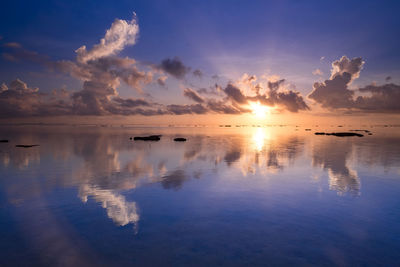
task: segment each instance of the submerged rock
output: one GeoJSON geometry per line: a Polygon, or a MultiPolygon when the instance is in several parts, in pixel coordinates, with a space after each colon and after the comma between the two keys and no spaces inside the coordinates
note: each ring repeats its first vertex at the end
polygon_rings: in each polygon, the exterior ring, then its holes
{"type": "Polygon", "coordinates": [[[149,136],[138,136],[134,137],[135,142],[136,141],[138,140],[147,141],[159,141],[161,139],[161,135],[153,135],[149,136]]]}
{"type": "Polygon", "coordinates": [[[305,131],[311,131],[311,129],[305,129],[305,131]]]}
{"type": "Polygon", "coordinates": [[[16,145],[15,147],[27,148],[39,146],[40,145],[34,144],[32,145],[16,145]]]}
{"type": "Polygon", "coordinates": [[[0,143],[8,143],[9,141],[10,140],[3,139],[1,141],[0,139],[0,143]]]}
{"type": "Polygon", "coordinates": [[[174,138],[174,141],[180,142],[184,142],[188,139],[184,138],[174,138]]]}
{"type": "Polygon", "coordinates": [[[323,132],[315,132],[315,135],[325,135],[325,133],[323,132]]]}

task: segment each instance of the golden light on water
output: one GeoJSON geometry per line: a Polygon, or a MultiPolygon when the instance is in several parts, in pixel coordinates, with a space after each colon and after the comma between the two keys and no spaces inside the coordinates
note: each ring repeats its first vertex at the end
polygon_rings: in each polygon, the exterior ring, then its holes
{"type": "Polygon", "coordinates": [[[266,129],[262,128],[257,128],[253,134],[252,137],[254,147],[258,152],[262,151],[263,148],[265,144],[265,141],[267,137],[266,129]]]}

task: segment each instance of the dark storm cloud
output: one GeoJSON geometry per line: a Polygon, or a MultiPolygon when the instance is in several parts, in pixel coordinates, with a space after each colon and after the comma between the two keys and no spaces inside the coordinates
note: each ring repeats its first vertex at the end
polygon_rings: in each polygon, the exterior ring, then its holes
{"type": "Polygon", "coordinates": [[[313,86],[313,90],[308,97],[325,108],[332,109],[340,109],[378,113],[383,112],[398,113],[400,108],[397,102],[400,97],[400,86],[392,83],[381,85],[371,85],[353,90],[348,88],[352,81],[358,78],[364,62],[361,58],[348,59],[348,58],[344,56],[339,60],[332,62],[332,73],[330,79],[326,80],[323,82],[316,82],[313,86]]]}
{"type": "Polygon", "coordinates": [[[185,88],[187,89],[184,89],[184,96],[185,96],[190,99],[198,103],[204,103],[204,99],[200,96],[193,90],[189,88],[185,88]]]}
{"type": "Polygon", "coordinates": [[[178,79],[182,79],[190,70],[190,68],[184,65],[182,61],[177,57],[175,57],[172,59],[168,58],[163,60],[156,68],[165,72],[173,76],[178,79]]]}

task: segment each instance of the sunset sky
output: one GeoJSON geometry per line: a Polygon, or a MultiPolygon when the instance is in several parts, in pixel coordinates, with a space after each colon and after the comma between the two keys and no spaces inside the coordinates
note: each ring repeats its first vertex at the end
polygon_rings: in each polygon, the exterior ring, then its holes
{"type": "Polygon", "coordinates": [[[10,122],[49,121],[53,122],[68,121],[90,122],[103,118],[113,118],[120,123],[207,123],[256,121],[277,123],[283,118],[295,123],[302,119],[325,118],[332,120],[347,118],[393,122],[398,121],[400,112],[400,21],[398,17],[399,1],[170,1],[79,1],[73,3],[62,1],[14,1],[2,4],[0,23],[0,120],[10,122]]]}

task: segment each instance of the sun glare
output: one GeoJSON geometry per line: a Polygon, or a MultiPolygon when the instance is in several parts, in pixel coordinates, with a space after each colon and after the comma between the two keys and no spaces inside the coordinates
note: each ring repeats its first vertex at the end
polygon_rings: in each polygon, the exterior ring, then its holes
{"type": "Polygon", "coordinates": [[[257,128],[253,134],[252,137],[254,148],[257,150],[255,151],[261,152],[264,146],[266,138],[267,138],[267,134],[265,130],[266,129],[261,128],[257,128]]]}
{"type": "Polygon", "coordinates": [[[250,107],[252,111],[252,112],[255,116],[256,117],[260,119],[265,118],[266,116],[269,112],[270,108],[264,105],[262,105],[258,102],[252,102],[250,103],[250,107]]]}

